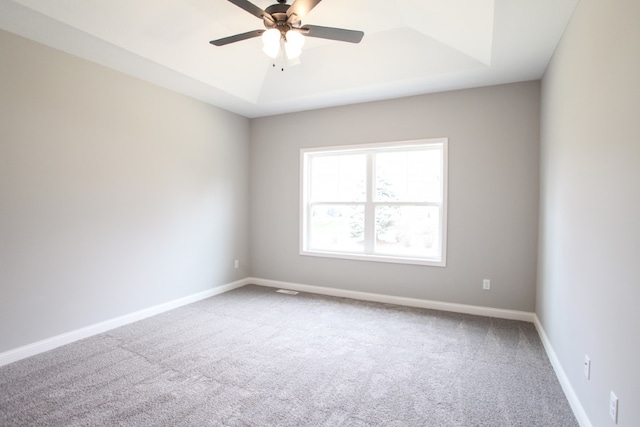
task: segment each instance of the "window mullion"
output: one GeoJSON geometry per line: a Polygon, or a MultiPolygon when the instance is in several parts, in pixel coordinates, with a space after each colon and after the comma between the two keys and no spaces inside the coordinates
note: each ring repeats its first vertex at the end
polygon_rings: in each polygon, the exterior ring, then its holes
{"type": "Polygon", "coordinates": [[[301,213],[300,254],[306,255],[388,262],[442,266],[446,266],[447,162],[447,139],[436,139],[362,145],[331,147],[301,150],[301,213]],[[376,189],[378,172],[382,188],[376,189]],[[334,189],[334,179],[341,185],[334,189]],[[439,150],[440,158],[431,150],[439,150]],[[440,195],[436,192],[439,183],[440,195]],[[363,198],[363,178],[365,198],[363,198]]]}
{"type": "Polygon", "coordinates": [[[373,202],[375,193],[375,180],[374,171],[375,167],[374,160],[374,152],[367,152],[367,187],[365,209],[365,234],[364,249],[365,253],[372,254],[375,250],[375,207],[373,202]]]}

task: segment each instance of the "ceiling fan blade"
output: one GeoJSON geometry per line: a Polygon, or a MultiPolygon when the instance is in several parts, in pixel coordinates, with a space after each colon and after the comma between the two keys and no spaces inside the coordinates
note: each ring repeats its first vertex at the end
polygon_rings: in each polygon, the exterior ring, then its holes
{"type": "Polygon", "coordinates": [[[210,41],[210,43],[216,46],[221,46],[232,43],[244,40],[261,36],[266,30],[254,30],[244,33],[238,34],[231,36],[215,40],[210,41]]]}
{"type": "Polygon", "coordinates": [[[306,25],[298,30],[309,37],[328,39],[353,43],[359,43],[362,39],[364,35],[364,32],[360,31],[329,27],[306,25]]]}
{"type": "Polygon", "coordinates": [[[260,8],[252,3],[246,0],[228,0],[228,1],[250,13],[259,18],[263,19],[265,15],[269,15],[265,11],[260,8]]]}
{"type": "Polygon", "coordinates": [[[290,19],[292,15],[296,15],[296,21],[303,19],[305,15],[315,7],[321,0],[295,0],[293,4],[287,9],[287,15],[290,19]]]}

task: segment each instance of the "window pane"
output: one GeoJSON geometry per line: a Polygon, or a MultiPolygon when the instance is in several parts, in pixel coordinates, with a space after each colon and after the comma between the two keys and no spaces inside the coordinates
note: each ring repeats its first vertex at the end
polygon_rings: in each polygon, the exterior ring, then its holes
{"type": "Polygon", "coordinates": [[[311,158],[311,201],[317,202],[321,201],[332,202],[364,201],[366,197],[366,154],[352,154],[348,155],[316,156],[311,158]]]}
{"type": "Polygon", "coordinates": [[[362,253],[364,246],[364,205],[314,205],[311,209],[309,241],[309,245],[311,249],[331,251],[348,252],[357,252],[362,253]]]}
{"type": "Polygon", "coordinates": [[[379,254],[398,255],[422,257],[435,256],[439,253],[440,213],[439,207],[429,206],[405,206],[383,205],[375,208],[376,231],[375,252],[379,254]]]}
{"type": "Polygon", "coordinates": [[[401,201],[424,202],[441,200],[442,178],[442,162],[440,149],[427,149],[423,150],[396,151],[386,152],[376,154],[375,167],[376,188],[375,201],[401,201]]]}
{"type": "Polygon", "coordinates": [[[301,181],[303,185],[301,197],[301,212],[300,253],[304,255],[438,266],[446,266],[445,246],[446,224],[445,190],[447,181],[447,138],[436,138],[408,141],[306,149],[301,150],[301,181]]]}

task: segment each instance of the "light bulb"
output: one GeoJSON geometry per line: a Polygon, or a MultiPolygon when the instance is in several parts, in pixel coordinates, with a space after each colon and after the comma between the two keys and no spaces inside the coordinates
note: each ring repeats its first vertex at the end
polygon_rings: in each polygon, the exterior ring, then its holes
{"type": "Polygon", "coordinates": [[[294,59],[300,56],[305,40],[302,34],[298,32],[294,31],[288,31],[285,36],[286,38],[285,49],[288,59],[294,59]]]}
{"type": "Polygon", "coordinates": [[[263,52],[272,58],[276,58],[280,50],[280,41],[281,35],[279,30],[273,28],[266,31],[262,34],[263,46],[263,52]]]}

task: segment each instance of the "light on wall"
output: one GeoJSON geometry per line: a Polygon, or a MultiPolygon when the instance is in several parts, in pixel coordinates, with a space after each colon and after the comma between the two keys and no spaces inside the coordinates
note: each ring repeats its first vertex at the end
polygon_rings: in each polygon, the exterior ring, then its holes
{"type": "Polygon", "coordinates": [[[275,59],[282,49],[286,54],[286,55],[289,60],[297,58],[300,56],[305,40],[301,33],[289,30],[285,33],[281,33],[278,29],[273,28],[266,31],[262,34],[263,46],[263,52],[270,57],[275,59]]]}

